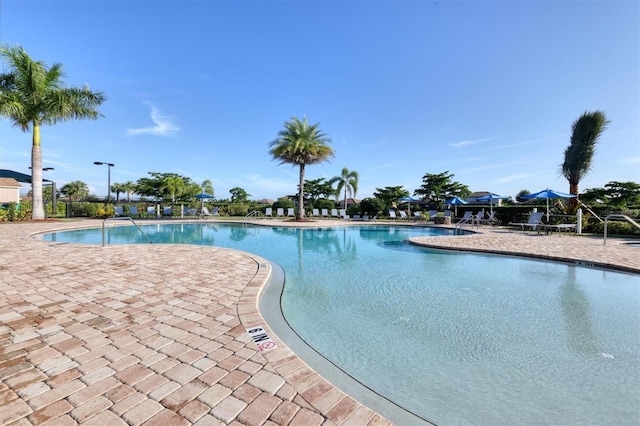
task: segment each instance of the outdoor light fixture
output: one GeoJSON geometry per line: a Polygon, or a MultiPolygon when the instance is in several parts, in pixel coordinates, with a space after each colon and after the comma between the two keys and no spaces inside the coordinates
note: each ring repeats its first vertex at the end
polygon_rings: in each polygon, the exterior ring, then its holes
{"type": "Polygon", "coordinates": [[[94,162],[94,165],[106,165],[108,168],[108,185],[107,198],[107,202],[110,203],[110,192],[111,194],[110,187],[110,168],[116,166],[112,163],[100,162],[94,162]]]}
{"type": "MultiPolygon", "coordinates": [[[[55,216],[57,213],[57,196],[56,191],[57,193],[56,187],[56,183],[53,181],[51,181],[52,187],[52,212],[55,216]]],[[[42,171],[51,171],[56,170],[52,167],[44,167],[43,166],[42,171]]],[[[27,168],[32,169],[31,165],[27,168]]]]}

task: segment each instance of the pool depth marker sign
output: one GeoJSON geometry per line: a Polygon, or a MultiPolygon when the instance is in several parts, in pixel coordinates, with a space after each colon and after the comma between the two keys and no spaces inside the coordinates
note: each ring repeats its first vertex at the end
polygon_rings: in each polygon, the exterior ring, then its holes
{"type": "Polygon", "coordinates": [[[257,346],[260,352],[265,352],[272,349],[275,349],[277,346],[261,326],[256,326],[245,329],[251,338],[257,346]]]}

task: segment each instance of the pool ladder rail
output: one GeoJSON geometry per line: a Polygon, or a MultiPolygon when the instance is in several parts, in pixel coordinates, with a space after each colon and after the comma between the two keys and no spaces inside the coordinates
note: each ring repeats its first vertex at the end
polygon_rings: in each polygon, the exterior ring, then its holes
{"type": "Polygon", "coordinates": [[[243,224],[247,224],[248,219],[252,217],[259,219],[267,217],[264,214],[257,210],[253,210],[247,214],[244,218],[243,220],[243,224]]]}
{"type": "Polygon", "coordinates": [[[105,225],[107,221],[116,220],[128,220],[132,222],[133,224],[144,237],[148,240],[149,244],[153,244],[150,238],[146,235],[138,225],[131,217],[125,217],[127,216],[123,217],[112,217],[104,219],[102,225],[102,247],[106,246],[105,245],[105,225]]]}

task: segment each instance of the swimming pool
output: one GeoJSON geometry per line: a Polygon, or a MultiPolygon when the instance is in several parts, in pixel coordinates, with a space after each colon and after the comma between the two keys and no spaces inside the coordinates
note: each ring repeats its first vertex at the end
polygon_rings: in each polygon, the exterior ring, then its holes
{"type": "MultiPolygon", "coordinates": [[[[148,225],[142,228],[156,242],[213,244],[252,252],[281,264],[288,275],[282,303],[287,320],[308,343],[368,386],[419,415],[438,424],[633,424],[638,422],[640,330],[640,277],[634,275],[517,258],[433,251],[404,244],[405,239],[427,233],[421,228],[372,226],[325,229],[306,229],[249,227],[204,223],[148,225]]],[[[43,239],[100,244],[100,231],[94,229],[47,236],[43,239]]],[[[112,243],[146,243],[131,226],[107,228],[107,238],[112,243]]]]}

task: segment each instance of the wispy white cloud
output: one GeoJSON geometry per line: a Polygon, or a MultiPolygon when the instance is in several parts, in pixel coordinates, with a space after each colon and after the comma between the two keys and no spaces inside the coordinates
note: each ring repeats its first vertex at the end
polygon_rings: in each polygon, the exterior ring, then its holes
{"type": "Polygon", "coordinates": [[[507,183],[524,179],[527,179],[532,177],[536,175],[533,173],[522,173],[520,174],[516,174],[504,176],[501,177],[496,179],[493,179],[492,182],[496,184],[507,183]]]}
{"type": "Polygon", "coordinates": [[[619,164],[630,165],[640,165],[640,157],[628,157],[619,161],[619,164]]]}
{"type": "Polygon", "coordinates": [[[473,145],[494,139],[491,137],[488,138],[483,138],[475,140],[465,140],[449,144],[451,146],[455,148],[467,147],[468,146],[473,145]]]}
{"type": "Polygon", "coordinates": [[[173,123],[173,118],[162,114],[157,107],[149,104],[151,111],[150,116],[154,126],[150,127],[136,128],[131,128],[127,129],[127,135],[138,135],[142,134],[164,136],[170,136],[175,134],[181,129],[173,123]]]}
{"type": "Polygon", "coordinates": [[[488,151],[495,150],[499,150],[527,145],[528,145],[562,137],[567,137],[569,134],[556,134],[558,135],[553,135],[526,141],[490,147],[487,148],[488,151]]]}

